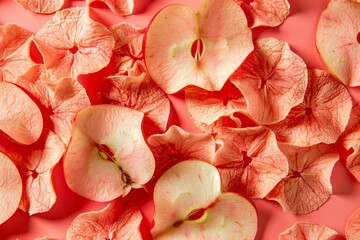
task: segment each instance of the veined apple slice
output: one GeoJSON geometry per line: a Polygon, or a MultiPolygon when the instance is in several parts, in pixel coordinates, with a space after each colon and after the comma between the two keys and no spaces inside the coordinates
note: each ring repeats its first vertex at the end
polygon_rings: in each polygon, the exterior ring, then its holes
{"type": "Polygon", "coordinates": [[[349,240],[355,240],[360,239],[360,207],[353,212],[347,221],[345,227],[345,231],[346,239],[349,240]]]}
{"type": "Polygon", "coordinates": [[[220,184],[220,176],[215,167],[208,163],[196,160],[190,160],[176,164],[161,176],[156,185],[154,191],[154,198],[155,210],[154,217],[155,225],[151,232],[155,239],[229,239],[230,235],[233,239],[254,239],[257,228],[257,217],[255,209],[251,203],[244,198],[234,193],[228,193],[222,194],[220,184]]]}
{"type": "Polygon", "coordinates": [[[112,12],[123,15],[128,15],[132,14],[134,7],[134,0],[86,0],[87,4],[88,5],[89,5],[94,2],[99,1],[103,2],[109,7],[112,12]]]}
{"type": "Polygon", "coordinates": [[[342,239],[338,233],[334,230],[324,225],[314,223],[310,222],[297,222],[292,226],[288,229],[281,233],[280,234],[278,239],[281,240],[315,240],[313,239],[322,240],[338,240],[342,239]]]}
{"type": "Polygon", "coordinates": [[[184,5],[172,5],[167,7],[162,10],[155,16],[150,25],[146,36],[145,49],[145,62],[151,76],[158,85],[167,93],[174,93],[189,85],[194,85],[210,91],[220,90],[228,78],[238,67],[247,56],[253,49],[252,36],[250,29],[247,26],[247,20],[240,6],[232,0],[203,0],[200,6],[198,13],[196,14],[188,7],[184,5]]]}
{"type": "Polygon", "coordinates": [[[7,82],[0,81],[0,130],[2,131],[19,143],[28,145],[32,144],[38,140],[42,132],[43,128],[43,120],[41,111],[35,103],[27,94],[14,84],[7,82]]]}
{"type": "Polygon", "coordinates": [[[65,0],[15,0],[15,2],[23,8],[35,13],[46,14],[50,14],[55,12],[59,10],[64,6],[65,0]]]}
{"type": "Polygon", "coordinates": [[[72,134],[72,138],[66,155],[64,161],[64,171],[66,180],[69,187],[78,194],[91,200],[100,201],[109,201],[121,196],[127,195],[132,188],[141,188],[145,183],[149,181],[154,171],[154,158],[143,137],[141,129],[141,125],[144,115],[142,112],[119,106],[109,105],[96,105],[85,108],[78,113],[75,119],[72,134]]]}

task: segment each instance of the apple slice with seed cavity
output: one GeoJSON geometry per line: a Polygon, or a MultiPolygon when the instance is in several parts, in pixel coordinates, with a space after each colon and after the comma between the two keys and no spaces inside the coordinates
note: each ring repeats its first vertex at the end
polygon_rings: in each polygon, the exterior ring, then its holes
{"type": "Polygon", "coordinates": [[[232,0],[203,0],[200,6],[198,13],[196,14],[188,7],[184,5],[172,5],[167,7],[162,10],[155,16],[150,25],[146,36],[145,47],[145,62],[151,76],[158,85],[167,93],[174,93],[189,85],[194,85],[210,91],[220,90],[228,78],[238,67],[246,57],[253,49],[252,36],[251,31],[247,26],[247,20],[240,6],[232,0]]]}
{"type": "Polygon", "coordinates": [[[66,180],[69,187],[75,192],[82,196],[95,201],[109,201],[121,196],[127,195],[132,188],[141,188],[145,183],[149,181],[153,174],[155,165],[153,156],[150,150],[146,144],[141,131],[141,125],[144,113],[121,106],[107,105],[97,105],[85,108],[78,113],[74,123],[71,142],[64,160],[64,171],[66,180]]]}
{"type": "Polygon", "coordinates": [[[230,235],[233,239],[254,239],[257,229],[257,217],[255,209],[249,201],[239,195],[232,193],[221,193],[220,175],[214,166],[203,161],[195,160],[190,160],[181,162],[173,166],[161,176],[156,185],[154,191],[154,198],[155,210],[154,217],[155,225],[151,231],[152,234],[155,239],[229,239],[230,235]]]}

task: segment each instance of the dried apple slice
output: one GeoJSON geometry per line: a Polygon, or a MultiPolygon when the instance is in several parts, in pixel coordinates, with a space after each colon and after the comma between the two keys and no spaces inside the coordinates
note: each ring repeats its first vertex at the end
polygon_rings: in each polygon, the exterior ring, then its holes
{"type": "Polygon", "coordinates": [[[320,144],[309,147],[296,147],[284,144],[279,144],[280,148],[286,156],[289,162],[289,172],[286,178],[279,182],[275,188],[268,194],[267,198],[279,202],[285,212],[288,212],[296,214],[306,214],[316,210],[328,200],[332,192],[332,187],[330,179],[332,170],[335,164],[339,159],[339,153],[334,145],[320,144]]]}
{"type": "Polygon", "coordinates": [[[74,123],[71,141],[64,159],[64,170],[66,182],[71,189],[78,194],[91,200],[100,201],[109,201],[121,196],[127,195],[132,188],[141,188],[152,177],[154,170],[154,158],[143,137],[141,129],[141,125],[144,115],[142,112],[119,106],[111,105],[98,105],[85,108],[78,113],[74,123]]]}
{"type": "Polygon", "coordinates": [[[197,86],[210,91],[220,90],[228,78],[253,49],[251,31],[247,26],[246,18],[240,6],[232,0],[203,0],[196,15],[189,7],[182,5],[172,5],[167,7],[162,10],[155,16],[150,25],[146,35],[145,48],[145,62],[150,75],[159,86],[167,93],[174,93],[189,85],[197,86]]]}
{"type": "Polygon", "coordinates": [[[360,33],[360,20],[359,16],[360,8],[360,2],[357,0],[331,0],[326,8],[321,15],[318,24],[316,34],[316,45],[322,59],[328,70],[347,86],[355,87],[360,85],[360,33]]]}
{"type": "Polygon", "coordinates": [[[360,239],[360,207],[353,212],[347,221],[345,227],[345,235],[347,240],[355,240],[360,239]]]}
{"type": "Polygon", "coordinates": [[[155,209],[154,218],[155,224],[151,232],[155,239],[227,239],[231,238],[236,239],[254,239],[257,231],[257,217],[255,209],[249,201],[239,195],[232,193],[221,194],[221,184],[219,174],[215,167],[208,163],[201,161],[191,160],[180,162],[172,167],[162,175],[156,184],[154,191],[154,199],[155,209]]]}
{"type": "Polygon", "coordinates": [[[17,209],[20,202],[21,197],[22,193],[22,183],[20,175],[17,168],[14,164],[11,159],[10,159],[4,154],[0,151],[0,164],[1,168],[0,175],[0,194],[1,198],[0,205],[0,224],[4,223],[7,220],[14,214],[17,209]]]}
{"type": "Polygon", "coordinates": [[[305,62],[297,55],[291,51],[288,43],[282,41],[274,38],[263,38],[255,41],[254,45],[255,49],[246,59],[237,71],[229,78],[241,91],[246,99],[248,114],[257,122],[261,124],[269,124],[278,122],[284,119],[288,114],[291,108],[299,104],[303,101],[306,89],[308,76],[305,62]]]}
{"type": "Polygon", "coordinates": [[[66,239],[111,239],[115,240],[126,239],[143,239],[140,230],[140,225],[143,217],[139,209],[130,203],[124,203],[118,200],[111,203],[101,210],[83,213],[78,215],[72,222],[67,231],[66,239]]]}
{"type": "Polygon", "coordinates": [[[39,138],[42,132],[43,128],[43,119],[42,114],[40,110],[34,101],[22,90],[17,86],[13,84],[8,82],[0,81],[0,130],[12,138],[19,143],[29,145],[35,143],[39,138]]]}
{"type": "Polygon", "coordinates": [[[280,234],[278,239],[281,240],[316,240],[314,239],[321,240],[331,240],[342,239],[338,233],[334,230],[324,225],[314,223],[310,222],[297,222],[292,226],[288,229],[281,233],[280,234]]]}
{"type": "Polygon", "coordinates": [[[45,14],[49,14],[54,13],[62,8],[65,2],[65,0],[15,0],[16,3],[25,9],[26,9],[35,13],[45,14]]]}
{"type": "Polygon", "coordinates": [[[112,12],[122,15],[128,15],[132,14],[134,7],[134,0],[86,0],[87,4],[88,5],[89,5],[94,2],[99,1],[103,2],[109,7],[112,12]]]}

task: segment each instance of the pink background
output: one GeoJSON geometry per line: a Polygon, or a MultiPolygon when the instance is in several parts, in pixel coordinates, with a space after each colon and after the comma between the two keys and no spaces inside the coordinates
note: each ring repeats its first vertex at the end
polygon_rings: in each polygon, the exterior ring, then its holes
{"type": "MultiPolygon", "coordinates": [[[[277,239],[278,234],[286,229],[297,221],[304,220],[324,224],[343,234],[346,221],[352,212],[360,206],[360,185],[348,174],[343,162],[339,161],[335,166],[331,180],[333,185],[333,195],[319,210],[307,215],[299,216],[284,213],[277,203],[265,200],[257,200],[253,201],[257,208],[259,223],[257,239],[277,239]]],[[[58,195],[58,200],[52,209],[47,213],[34,215],[30,217],[19,209],[13,217],[0,226],[0,239],[30,239],[47,236],[64,239],[68,227],[72,220],[80,213],[92,210],[98,210],[104,207],[107,203],[95,203],[78,196],[69,189],[64,181],[62,162],[55,168],[53,179],[56,191],[58,195]]],[[[292,50],[302,57],[310,68],[325,69],[316,50],[314,36],[318,19],[321,12],[326,6],[328,0],[289,0],[291,7],[291,14],[282,26],[277,28],[261,28],[254,31],[254,39],[267,36],[272,36],[289,42],[292,50]]],[[[185,3],[196,11],[199,5],[200,0],[135,0],[135,14],[128,17],[121,17],[114,14],[103,4],[96,4],[91,12],[94,19],[108,26],[115,24],[121,21],[127,21],[139,27],[146,27],[151,19],[160,9],[169,4],[176,3],[185,3]]],[[[15,23],[34,32],[38,31],[45,22],[51,19],[53,15],[37,15],[25,10],[18,6],[11,0],[0,0],[0,25],[15,23]]],[[[180,94],[169,96],[174,105],[174,113],[172,122],[189,131],[198,132],[190,120],[180,94]]],[[[145,216],[143,229],[148,229],[152,221],[153,208],[150,195],[141,190],[131,192],[130,197],[142,210],[145,216]]],[[[84,6],[86,1],[72,1],[68,6],[84,6]]],[[[359,96],[356,89],[351,90],[354,96],[359,96]]]]}

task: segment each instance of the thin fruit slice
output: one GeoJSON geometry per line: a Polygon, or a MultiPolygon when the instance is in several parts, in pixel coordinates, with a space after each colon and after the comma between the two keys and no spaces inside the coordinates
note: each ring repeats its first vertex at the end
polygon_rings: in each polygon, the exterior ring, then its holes
{"type": "Polygon", "coordinates": [[[167,7],[162,10],[155,16],[150,25],[146,35],[145,48],[145,62],[150,75],[159,86],[167,93],[174,93],[189,85],[197,86],[210,91],[219,90],[222,88],[227,79],[253,49],[251,32],[247,25],[246,17],[239,5],[232,0],[203,0],[200,6],[198,13],[196,14],[188,7],[184,5],[172,5],[167,7]]]}
{"type": "Polygon", "coordinates": [[[79,215],[73,220],[67,231],[66,238],[67,240],[76,239],[80,240],[93,239],[113,239],[111,240],[130,239],[138,240],[142,239],[140,229],[140,225],[143,217],[139,209],[130,203],[125,203],[117,199],[115,202],[109,203],[106,207],[99,211],[86,212],[79,215]]]}
{"type": "Polygon", "coordinates": [[[360,2],[357,0],[331,0],[326,8],[321,15],[318,24],[316,34],[316,45],[322,59],[328,70],[347,86],[355,87],[360,85],[360,20],[359,16],[360,8],[360,2]]]}
{"type": "Polygon", "coordinates": [[[353,212],[347,221],[345,227],[345,235],[347,240],[355,240],[360,239],[360,207],[353,212]]]}
{"type": "Polygon", "coordinates": [[[103,2],[109,7],[112,12],[122,15],[128,15],[132,14],[134,7],[134,0],[85,0],[87,1],[87,5],[89,5],[94,2],[99,1],[103,2]]]}
{"type": "Polygon", "coordinates": [[[8,82],[0,81],[0,130],[12,138],[19,143],[29,145],[35,143],[39,138],[42,132],[43,128],[43,119],[42,114],[39,108],[33,100],[22,90],[14,84],[8,82]]]}
{"type": "Polygon", "coordinates": [[[65,0],[15,0],[16,3],[22,7],[26,9],[35,13],[45,14],[49,14],[54,13],[62,8],[65,2],[65,0]]]}
{"type": "Polygon", "coordinates": [[[306,214],[316,210],[328,200],[332,192],[332,186],[330,180],[332,170],[335,164],[339,159],[339,154],[335,146],[333,145],[320,144],[309,147],[298,147],[282,144],[279,146],[286,156],[289,162],[289,174],[268,194],[267,198],[279,202],[285,212],[288,212],[296,214],[306,214]]]}
{"type": "Polygon", "coordinates": [[[221,194],[220,181],[220,177],[215,167],[208,163],[202,161],[190,160],[181,162],[173,166],[161,176],[156,185],[154,191],[154,199],[155,209],[154,218],[155,224],[151,232],[155,239],[237,239],[241,240],[250,239],[254,239],[257,231],[257,217],[255,209],[249,201],[239,195],[232,193],[221,194]]]}
{"type": "Polygon", "coordinates": [[[141,125],[144,113],[124,107],[112,105],[97,105],[85,108],[79,112],[75,118],[71,141],[64,159],[64,170],[66,182],[71,189],[78,194],[91,200],[98,201],[109,201],[121,196],[127,195],[132,188],[140,188],[149,181],[153,174],[154,170],[154,158],[143,137],[141,129],[141,125]]]}
{"type": "Polygon", "coordinates": [[[281,233],[280,234],[278,239],[281,240],[316,240],[314,239],[321,240],[334,240],[338,239],[338,240],[342,239],[338,233],[334,230],[324,225],[314,223],[310,222],[297,222],[288,229],[281,233]]]}
{"type": "Polygon", "coordinates": [[[11,159],[10,159],[4,154],[0,151],[0,165],[1,169],[0,174],[0,194],[1,198],[0,205],[0,224],[4,223],[7,220],[14,214],[17,209],[20,202],[21,197],[22,193],[22,183],[20,175],[17,168],[14,164],[11,159]]]}
{"type": "Polygon", "coordinates": [[[242,92],[246,100],[248,113],[254,120],[260,124],[270,124],[278,122],[284,119],[288,114],[291,108],[299,104],[303,101],[306,89],[308,76],[305,62],[297,55],[291,51],[288,43],[282,41],[274,38],[262,38],[255,41],[254,45],[255,49],[246,59],[239,69],[237,69],[230,79],[242,92]]]}

